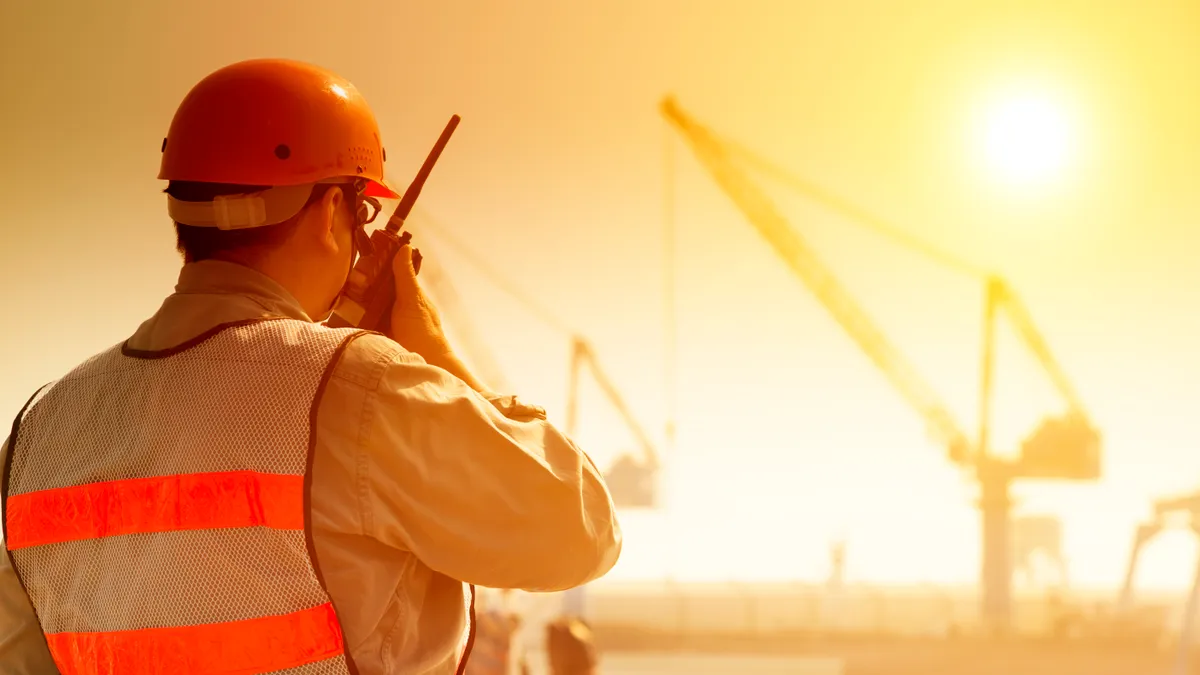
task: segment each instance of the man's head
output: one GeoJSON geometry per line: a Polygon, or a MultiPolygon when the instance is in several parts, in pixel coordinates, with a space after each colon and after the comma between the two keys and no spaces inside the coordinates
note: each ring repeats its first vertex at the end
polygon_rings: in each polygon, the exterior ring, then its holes
{"type": "MultiPolygon", "coordinates": [[[[352,185],[317,184],[298,213],[279,223],[242,229],[224,230],[213,227],[191,225],[175,221],[176,247],[186,263],[214,260],[233,262],[261,271],[285,286],[302,305],[310,317],[319,318],[331,307],[352,265],[355,252],[355,230],[359,227],[355,204],[358,198],[352,185]]],[[[252,199],[267,187],[172,181],[165,191],[173,201],[209,206],[218,200],[252,199]]]]}
{"type": "Polygon", "coordinates": [[[193,88],[178,108],[164,143],[160,178],[168,180],[168,212],[176,226],[177,247],[187,263],[216,258],[247,265],[267,274],[290,290],[311,317],[318,318],[329,310],[351,267],[356,245],[364,240],[361,226],[378,202],[374,199],[397,197],[383,181],[384,152],[373,113],[353,85],[334,74],[308,64],[282,60],[256,60],[235,64],[211,73],[193,88]]]}

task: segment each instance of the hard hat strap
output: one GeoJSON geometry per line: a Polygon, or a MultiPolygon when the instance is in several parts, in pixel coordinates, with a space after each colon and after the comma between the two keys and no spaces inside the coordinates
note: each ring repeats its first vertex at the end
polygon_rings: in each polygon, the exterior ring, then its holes
{"type": "Polygon", "coordinates": [[[313,184],[272,187],[256,193],[236,195],[218,196],[210,202],[193,202],[180,200],[168,195],[168,214],[174,222],[197,227],[212,227],[223,230],[237,230],[278,224],[296,215],[306,204],[314,188],[313,184]]]}

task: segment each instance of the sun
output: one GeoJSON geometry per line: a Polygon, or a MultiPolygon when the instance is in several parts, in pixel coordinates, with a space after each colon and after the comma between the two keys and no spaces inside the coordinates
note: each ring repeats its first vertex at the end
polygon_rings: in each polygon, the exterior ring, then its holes
{"type": "Polygon", "coordinates": [[[984,159],[988,168],[998,180],[1009,185],[1028,187],[1046,184],[1060,177],[1072,157],[1074,141],[1073,129],[1065,109],[1062,105],[1046,95],[1038,93],[1007,94],[985,108],[981,123],[981,142],[984,159]]]}

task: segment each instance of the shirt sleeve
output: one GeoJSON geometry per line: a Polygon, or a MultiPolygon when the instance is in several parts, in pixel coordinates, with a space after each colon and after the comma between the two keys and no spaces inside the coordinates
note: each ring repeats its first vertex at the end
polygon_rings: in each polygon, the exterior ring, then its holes
{"type": "Polygon", "coordinates": [[[433,570],[459,580],[486,587],[556,592],[584,584],[610,571],[619,556],[623,542],[613,503],[601,473],[584,451],[546,419],[542,409],[523,404],[513,396],[482,395],[443,369],[426,364],[421,357],[394,346],[375,388],[366,399],[369,412],[362,429],[369,473],[369,498],[362,522],[369,535],[387,544],[407,549],[433,570]]]}
{"type": "MultiPolygon", "coordinates": [[[[4,673],[12,675],[42,675],[58,673],[32,606],[12,567],[7,550],[0,552],[0,661],[4,673]]],[[[8,439],[0,448],[0,467],[2,467],[8,450],[8,439]]]]}

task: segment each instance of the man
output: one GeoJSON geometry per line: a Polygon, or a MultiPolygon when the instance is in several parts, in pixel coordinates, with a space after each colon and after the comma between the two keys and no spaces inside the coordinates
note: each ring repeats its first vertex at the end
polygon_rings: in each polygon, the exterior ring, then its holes
{"type": "Polygon", "coordinates": [[[620,555],[621,536],[609,495],[593,462],[536,408],[486,391],[447,345],[435,310],[419,287],[408,246],[394,260],[396,298],[388,337],[313,323],[327,316],[350,271],[375,199],[396,197],[383,181],[384,153],[374,115],[352,84],[318,67],[290,61],[256,60],[219,69],[196,85],[178,108],[163,146],[161,172],[184,263],[175,292],[127,341],[91,359],[29,399],[3,449],[4,556],[0,566],[0,671],[11,674],[62,673],[455,673],[470,650],[473,585],[541,591],[564,590],[604,575],[620,555]]]}

